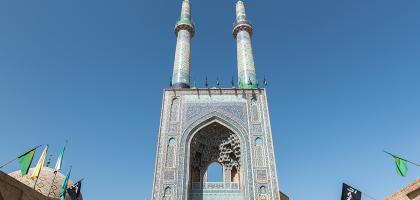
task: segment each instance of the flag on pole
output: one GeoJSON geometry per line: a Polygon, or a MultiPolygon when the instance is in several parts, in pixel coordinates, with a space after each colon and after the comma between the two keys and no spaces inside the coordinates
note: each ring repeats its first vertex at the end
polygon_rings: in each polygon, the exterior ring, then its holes
{"type": "Polygon", "coordinates": [[[400,157],[390,153],[386,151],[383,151],[386,153],[390,155],[394,158],[395,161],[397,174],[403,177],[407,176],[408,168],[407,163],[409,162],[414,164],[415,165],[419,166],[418,164],[414,163],[400,157]]]}
{"type": "Polygon", "coordinates": [[[68,193],[72,200],[77,200],[80,195],[81,188],[82,184],[82,180],[79,181],[75,184],[69,188],[67,189],[67,193],[68,193]]]}
{"type": "Polygon", "coordinates": [[[408,169],[407,165],[407,161],[399,157],[393,155],[393,156],[395,160],[396,166],[396,170],[399,175],[405,177],[407,175],[408,169]]]}
{"type": "Polygon", "coordinates": [[[361,192],[354,188],[344,183],[343,182],[342,195],[341,200],[361,200],[361,192]]]}
{"type": "Polygon", "coordinates": [[[32,181],[33,180],[37,179],[37,178],[39,175],[44,165],[47,153],[48,148],[48,144],[43,151],[39,160],[38,161],[38,162],[31,176],[32,181]]]}
{"type": "Polygon", "coordinates": [[[18,157],[21,170],[22,177],[23,176],[27,175],[27,174],[32,163],[36,148],[33,149],[25,153],[18,157]]]}
{"type": "Polygon", "coordinates": [[[56,172],[60,170],[62,165],[63,158],[65,150],[66,150],[67,142],[66,140],[65,144],[62,149],[56,163],[54,170],[56,172]]]}
{"type": "Polygon", "coordinates": [[[66,177],[61,187],[60,196],[60,200],[65,200],[66,193],[67,189],[68,181],[71,173],[72,167],[70,167],[70,169],[66,176],[66,177]]]}

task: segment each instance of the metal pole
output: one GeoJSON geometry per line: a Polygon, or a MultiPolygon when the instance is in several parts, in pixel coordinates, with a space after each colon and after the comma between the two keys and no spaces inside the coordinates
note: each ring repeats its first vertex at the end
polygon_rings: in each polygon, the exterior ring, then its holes
{"type": "Polygon", "coordinates": [[[368,197],[369,199],[376,200],[376,199],[367,194],[363,192],[362,191],[362,195],[368,197]]]}
{"type": "Polygon", "coordinates": [[[1,168],[2,168],[8,165],[18,159],[19,158],[16,158],[8,162],[1,166],[0,167],[1,168]]]}
{"type": "MultiPolygon", "coordinates": [[[[0,165],[0,169],[10,164],[19,158],[19,157],[16,158],[6,163],[1,166],[0,165]]],[[[38,145],[37,147],[33,148],[30,150],[20,155],[23,155],[31,151],[40,147],[41,146],[43,145],[38,145]]]]}
{"type": "Polygon", "coordinates": [[[54,180],[55,181],[57,175],[57,171],[54,171],[54,176],[50,185],[49,191],[47,197],[50,197],[50,195],[52,188],[54,184],[54,180]]]}
{"type": "Polygon", "coordinates": [[[420,164],[418,164],[414,162],[408,160],[404,158],[402,158],[399,156],[397,156],[388,152],[384,150],[382,151],[394,157],[397,157],[410,163],[416,166],[420,167],[420,164]]]}

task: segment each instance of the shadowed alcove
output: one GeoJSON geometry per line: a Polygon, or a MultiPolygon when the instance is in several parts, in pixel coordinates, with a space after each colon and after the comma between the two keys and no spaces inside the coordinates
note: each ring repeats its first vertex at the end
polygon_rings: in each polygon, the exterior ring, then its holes
{"type": "Polygon", "coordinates": [[[204,195],[214,193],[216,190],[223,200],[223,192],[230,193],[233,191],[240,193],[240,188],[241,150],[239,137],[231,130],[218,122],[213,122],[198,131],[191,140],[190,149],[190,199],[206,199],[204,195]]]}

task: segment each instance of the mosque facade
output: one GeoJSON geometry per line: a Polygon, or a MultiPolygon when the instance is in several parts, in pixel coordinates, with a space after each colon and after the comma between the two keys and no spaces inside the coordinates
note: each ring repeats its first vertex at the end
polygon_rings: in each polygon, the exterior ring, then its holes
{"type": "Polygon", "coordinates": [[[212,87],[200,88],[190,85],[190,66],[191,40],[195,33],[195,28],[191,18],[191,8],[189,0],[183,0],[180,20],[176,23],[175,30],[177,40],[171,87],[164,89],[155,165],[152,199],[157,200],[258,200],[279,200],[280,196],[275,156],[271,128],[266,89],[260,87],[257,79],[251,40],[253,32],[253,27],[247,19],[244,2],[240,0],[236,1],[236,18],[232,33],[237,42],[238,84],[229,88],[212,87]],[[213,163],[221,166],[222,180],[218,182],[209,182],[208,169],[213,163]]]}

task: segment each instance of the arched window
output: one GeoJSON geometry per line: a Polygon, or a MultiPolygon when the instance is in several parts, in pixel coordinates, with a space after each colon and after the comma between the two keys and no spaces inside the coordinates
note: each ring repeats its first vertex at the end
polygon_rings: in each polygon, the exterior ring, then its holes
{"type": "Polygon", "coordinates": [[[170,197],[172,195],[172,191],[171,187],[166,187],[164,193],[164,197],[170,197]]]}
{"type": "Polygon", "coordinates": [[[175,146],[176,144],[176,139],[174,138],[170,138],[168,143],[169,143],[170,146],[175,146]]]}
{"type": "Polygon", "coordinates": [[[172,200],[172,188],[168,186],[168,187],[165,188],[164,193],[163,200],[172,200]]]}
{"type": "Polygon", "coordinates": [[[264,143],[263,139],[261,137],[257,137],[255,140],[255,150],[254,148],[255,154],[256,165],[260,167],[265,166],[265,157],[263,145],[264,143]]]}
{"type": "Polygon", "coordinates": [[[171,107],[170,120],[170,121],[174,122],[178,120],[178,114],[179,100],[178,98],[174,98],[172,101],[171,107]]]}
{"type": "Polygon", "coordinates": [[[264,194],[268,193],[267,192],[267,190],[265,186],[261,186],[259,189],[259,193],[264,194]]]}
{"type": "Polygon", "coordinates": [[[223,170],[221,164],[215,162],[211,164],[210,164],[207,169],[207,181],[210,182],[223,182],[223,170]]]}
{"type": "Polygon", "coordinates": [[[174,167],[175,160],[176,144],[176,139],[174,138],[170,138],[168,142],[166,160],[166,167],[174,167]]]}
{"type": "Polygon", "coordinates": [[[239,174],[237,168],[234,166],[231,171],[231,182],[239,182],[239,174]]]}
{"type": "Polygon", "coordinates": [[[258,102],[256,97],[254,97],[253,99],[252,97],[251,103],[252,119],[252,121],[259,121],[259,115],[258,102]]]}
{"type": "Polygon", "coordinates": [[[258,137],[255,139],[255,142],[258,147],[259,146],[263,145],[263,141],[262,138],[258,137]]]}

